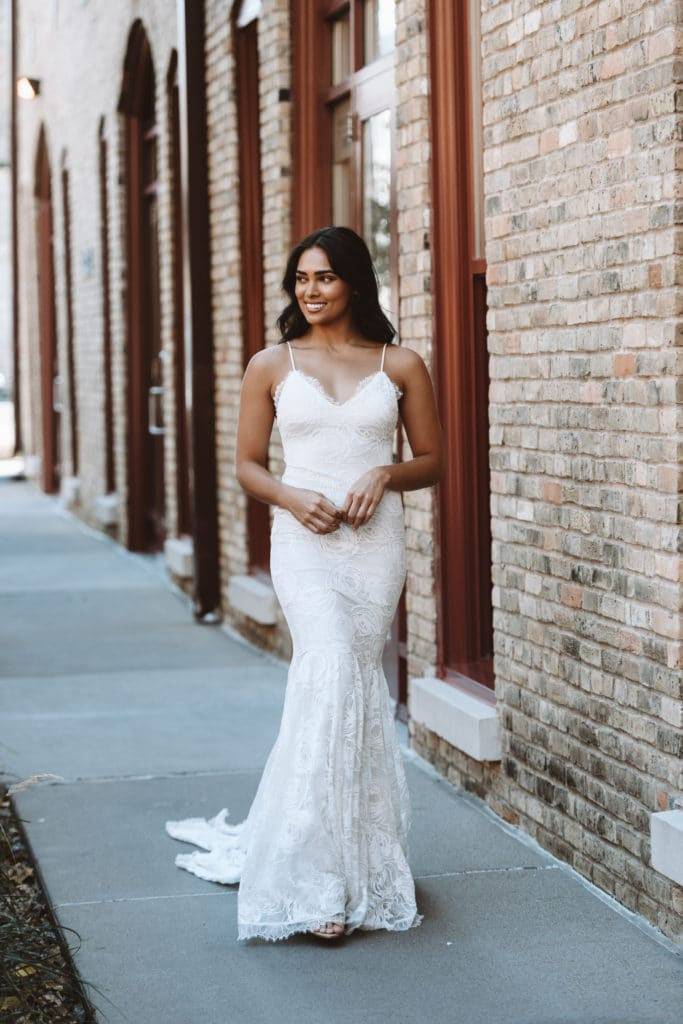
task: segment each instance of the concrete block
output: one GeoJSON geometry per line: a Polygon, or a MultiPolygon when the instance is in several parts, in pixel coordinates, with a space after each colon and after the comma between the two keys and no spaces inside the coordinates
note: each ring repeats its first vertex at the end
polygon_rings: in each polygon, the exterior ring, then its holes
{"type": "Polygon", "coordinates": [[[75,508],[78,505],[80,497],[80,481],[78,477],[71,476],[64,478],[61,485],[60,498],[61,504],[67,509],[75,508]]]}
{"type": "Polygon", "coordinates": [[[277,622],[278,601],[272,586],[261,580],[248,575],[234,575],[229,579],[227,597],[233,608],[262,624],[271,625],[277,622]]]}
{"type": "Polygon", "coordinates": [[[194,564],[193,539],[189,535],[176,538],[171,538],[165,542],[164,551],[167,567],[174,576],[184,579],[191,579],[194,574],[194,564]]]}
{"type": "Polygon", "coordinates": [[[679,885],[683,885],[683,810],[674,809],[655,813],[650,815],[651,841],[651,862],[653,867],[662,874],[671,879],[679,885]]]}
{"type": "Polygon", "coordinates": [[[475,695],[442,680],[434,678],[414,678],[409,681],[409,698],[408,707],[411,718],[475,759],[481,761],[501,760],[500,730],[496,707],[475,695]]]}
{"type": "Polygon", "coordinates": [[[102,526],[113,526],[118,522],[119,508],[119,497],[117,493],[112,492],[105,495],[98,496],[95,500],[94,509],[97,520],[102,526]]]}

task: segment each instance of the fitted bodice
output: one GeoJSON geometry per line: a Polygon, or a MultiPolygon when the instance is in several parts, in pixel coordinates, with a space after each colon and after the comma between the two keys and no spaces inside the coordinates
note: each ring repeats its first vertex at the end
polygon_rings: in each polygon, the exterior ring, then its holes
{"type": "Polygon", "coordinates": [[[343,500],[349,485],[370,468],[391,463],[393,459],[393,441],[398,415],[398,400],[403,393],[382,368],[359,381],[353,393],[347,400],[340,402],[329,396],[318,379],[303,373],[293,366],[278,385],[274,396],[277,422],[282,441],[285,464],[282,481],[291,485],[317,489],[338,505],[343,500]]]}

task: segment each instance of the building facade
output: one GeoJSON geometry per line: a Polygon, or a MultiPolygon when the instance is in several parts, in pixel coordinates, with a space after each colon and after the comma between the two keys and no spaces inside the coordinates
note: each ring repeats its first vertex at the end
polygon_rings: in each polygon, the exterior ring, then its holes
{"type": "MultiPolygon", "coordinates": [[[[448,471],[438,487],[405,493],[409,575],[385,653],[386,678],[415,750],[604,890],[675,938],[683,921],[683,687],[681,671],[681,336],[678,205],[681,182],[677,56],[679,4],[670,0],[278,0],[206,1],[126,0],[115,7],[79,0],[54,0],[47,18],[40,0],[23,0],[18,27],[17,73],[41,82],[39,95],[19,104],[19,337],[23,445],[40,485],[133,550],[163,552],[171,572],[193,595],[197,617],[225,622],[253,642],[287,658],[291,642],[268,577],[270,509],[244,495],[233,474],[240,381],[251,354],[278,341],[275,320],[283,305],[280,283],[290,245],[323,223],[346,223],[365,235],[378,268],[382,299],[403,344],[419,352],[431,371],[445,441],[448,471]]],[[[283,455],[275,425],[268,467],[280,474],[283,455]]],[[[410,458],[409,437],[399,428],[395,457],[410,458]]]]}
{"type": "MultiPolygon", "coordinates": [[[[3,212],[0,222],[0,404],[8,398],[12,387],[12,312],[11,289],[12,268],[11,221],[9,214],[11,206],[11,149],[10,112],[11,104],[10,47],[11,29],[9,0],[0,0],[0,59],[3,69],[0,85],[0,208],[3,212]]],[[[13,440],[13,430],[8,430],[4,415],[0,410],[0,458],[10,455],[10,444],[13,440]]]]}

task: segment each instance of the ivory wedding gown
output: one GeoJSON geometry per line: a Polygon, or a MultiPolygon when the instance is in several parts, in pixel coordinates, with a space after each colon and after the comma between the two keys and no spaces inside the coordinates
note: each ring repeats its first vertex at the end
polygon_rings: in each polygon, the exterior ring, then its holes
{"type": "MultiPolygon", "coordinates": [[[[205,849],[178,855],[174,863],[202,878],[228,884],[238,882],[238,941],[255,937],[275,940],[322,926],[326,921],[344,922],[347,935],[356,929],[406,930],[423,922],[416,909],[414,882],[407,860],[410,800],[381,660],[386,639],[405,580],[405,528],[401,492],[386,490],[371,519],[356,529],[343,522],[333,533],[315,534],[284,509],[275,506],[271,532],[271,577],[294,643],[280,727],[246,820],[229,825],[227,807],[210,820],[197,818],[165,823],[169,835],[205,849]]],[[[351,484],[371,467],[390,463],[401,391],[384,371],[385,344],[379,370],[361,379],[347,401],[333,400],[317,379],[297,370],[289,342],[291,369],[276,388],[275,409],[285,457],[284,483],[321,492],[340,507],[351,484]]]]}

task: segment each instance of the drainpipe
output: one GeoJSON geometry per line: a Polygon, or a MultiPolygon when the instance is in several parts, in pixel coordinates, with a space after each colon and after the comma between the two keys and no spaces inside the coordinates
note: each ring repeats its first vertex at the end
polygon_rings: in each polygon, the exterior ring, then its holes
{"type": "Polygon", "coordinates": [[[214,623],[221,620],[218,532],[216,447],[210,233],[205,62],[205,0],[177,0],[178,30],[178,85],[179,89],[183,276],[186,385],[186,404],[188,424],[188,455],[193,521],[194,575],[194,613],[199,622],[214,623]]]}

